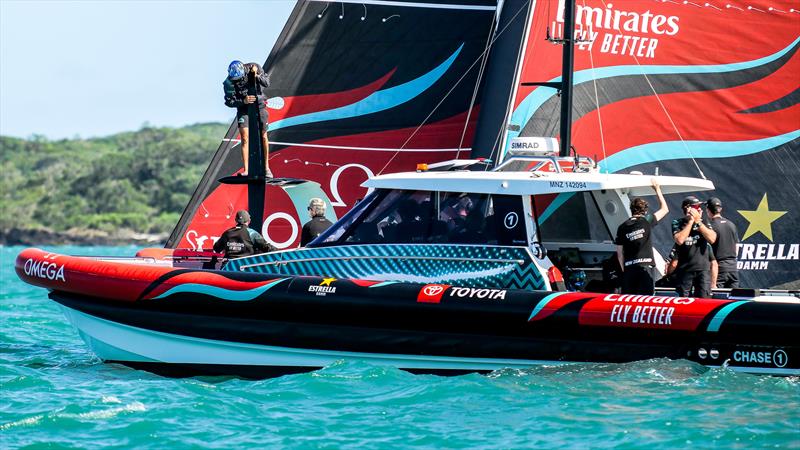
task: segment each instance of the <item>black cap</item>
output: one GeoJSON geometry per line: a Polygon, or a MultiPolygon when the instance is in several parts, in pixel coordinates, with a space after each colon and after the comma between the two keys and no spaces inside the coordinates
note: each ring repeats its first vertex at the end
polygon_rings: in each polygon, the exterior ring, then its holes
{"type": "Polygon", "coordinates": [[[711,207],[713,206],[718,208],[722,207],[722,204],[720,199],[715,197],[712,197],[707,200],[706,205],[707,207],[711,207]]]}
{"type": "Polygon", "coordinates": [[[250,215],[247,210],[240,210],[236,213],[236,217],[235,219],[238,224],[245,224],[251,220],[250,215]]]}
{"type": "Polygon", "coordinates": [[[693,196],[688,196],[684,198],[684,199],[681,206],[684,207],[698,205],[702,203],[697,197],[693,196]]]}

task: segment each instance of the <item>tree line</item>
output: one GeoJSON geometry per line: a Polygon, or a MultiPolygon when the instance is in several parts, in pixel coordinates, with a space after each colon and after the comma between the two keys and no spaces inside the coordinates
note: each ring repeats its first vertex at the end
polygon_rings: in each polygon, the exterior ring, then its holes
{"type": "Polygon", "coordinates": [[[139,130],[100,138],[51,140],[38,136],[25,139],[0,136],[0,212],[0,230],[20,229],[24,230],[47,229],[59,232],[73,229],[98,230],[112,233],[124,228],[146,233],[163,234],[171,231],[188,202],[227,128],[226,124],[206,123],[177,128],[157,128],[146,126],[139,130]]]}

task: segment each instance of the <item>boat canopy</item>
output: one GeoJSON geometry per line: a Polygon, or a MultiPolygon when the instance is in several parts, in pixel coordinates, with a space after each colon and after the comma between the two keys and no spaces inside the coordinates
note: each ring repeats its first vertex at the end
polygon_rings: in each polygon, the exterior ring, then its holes
{"type": "Polygon", "coordinates": [[[712,181],[698,178],[633,174],[522,172],[476,172],[458,171],[456,172],[407,172],[381,175],[365,181],[362,186],[374,189],[420,190],[446,192],[468,192],[486,194],[525,195],[537,195],[554,193],[611,190],[621,190],[632,196],[642,196],[653,195],[652,179],[657,178],[664,194],[671,194],[713,190],[714,186],[712,181]]]}

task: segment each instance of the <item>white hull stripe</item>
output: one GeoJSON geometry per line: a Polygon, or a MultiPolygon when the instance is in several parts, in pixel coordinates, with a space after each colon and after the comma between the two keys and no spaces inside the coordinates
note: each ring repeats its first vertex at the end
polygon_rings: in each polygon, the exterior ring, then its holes
{"type": "Polygon", "coordinates": [[[410,369],[493,370],[504,368],[523,368],[539,365],[562,365],[570,363],[538,360],[515,360],[415,355],[368,353],[291,348],[212,340],[159,332],[130,326],[95,317],[61,305],[62,310],[71,323],[80,331],[80,335],[91,349],[103,360],[197,364],[311,367],[325,367],[339,360],[360,360],[375,365],[382,365],[410,369]]]}
{"type": "MultiPolygon", "coordinates": [[[[99,318],[59,305],[67,318],[79,331],[81,336],[90,348],[103,360],[192,364],[307,367],[325,367],[339,360],[358,360],[373,364],[409,369],[492,370],[507,368],[524,368],[540,365],[566,365],[575,363],[561,361],[476,358],[370,353],[305,349],[269,346],[204,339],[159,332],[126,325],[99,318]]],[[[787,375],[800,376],[800,369],[789,369],[729,366],[730,370],[760,374],[787,375]]]]}
{"type": "Polygon", "coordinates": [[[365,0],[361,1],[353,0],[340,0],[336,1],[328,0],[309,0],[309,1],[329,3],[343,3],[360,4],[384,6],[410,7],[415,8],[447,9],[468,10],[493,11],[496,10],[496,6],[480,5],[443,4],[415,2],[406,2],[383,0],[365,0]]]}

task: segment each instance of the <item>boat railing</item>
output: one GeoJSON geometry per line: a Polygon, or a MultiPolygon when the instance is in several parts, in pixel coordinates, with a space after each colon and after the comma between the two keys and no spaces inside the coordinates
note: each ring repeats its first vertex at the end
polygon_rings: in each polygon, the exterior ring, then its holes
{"type": "Polygon", "coordinates": [[[553,169],[545,171],[554,173],[577,172],[590,172],[596,169],[596,163],[592,158],[584,156],[570,157],[563,157],[548,154],[546,155],[513,155],[507,159],[494,170],[497,171],[513,171],[540,172],[550,167],[553,169]]]}
{"type": "MultiPolygon", "coordinates": [[[[518,259],[473,258],[445,257],[421,256],[389,255],[367,255],[359,256],[341,256],[336,258],[337,261],[386,259],[403,260],[419,260],[436,261],[459,262],[497,263],[500,264],[525,264],[526,260],[518,259]]],[[[317,257],[313,258],[304,258],[267,261],[239,266],[240,271],[244,271],[256,267],[273,266],[277,267],[294,263],[304,263],[326,261],[331,259],[327,257],[317,257]]]]}
{"type": "Polygon", "coordinates": [[[75,256],[96,261],[111,262],[139,265],[153,265],[177,267],[192,268],[219,268],[220,263],[216,257],[202,256],[176,256],[168,255],[162,258],[158,258],[149,256],[108,256],[86,255],[75,255],[75,256]]]}
{"type": "MultiPolygon", "coordinates": [[[[772,289],[730,288],[714,288],[711,292],[711,298],[719,299],[738,300],[767,302],[788,303],[800,303],[800,291],[794,290],[772,289]]],[[[677,292],[674,288],[656,287],[655,294],[665,296],[678,296],[677,292]]]]}
{"type": "Polygon", "coordinates": [[[108,262],[116,262],[128,264],[157,265],[172,265],[171,261],[157,259],[153,257],[137,257],[115,256],[78,255],[74,255],[78,257],[99,261],[108,262]]]}

